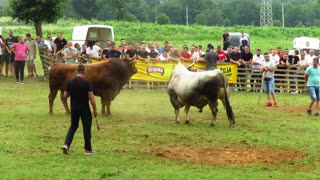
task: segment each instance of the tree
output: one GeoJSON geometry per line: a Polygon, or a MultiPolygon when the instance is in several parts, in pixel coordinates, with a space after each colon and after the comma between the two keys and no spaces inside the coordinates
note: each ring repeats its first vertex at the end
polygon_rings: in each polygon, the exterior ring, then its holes
{"type": "Polygon", "coordinates": [[[18,19],[18,21],[21,21],[27,23],[33,23],[37,35],[42,36],[42,23],[44,22],[51,23],[56,22],[59,17],[62,17],[62,4],[63,0],[27,0],[29,1],[23,0],[9,0],[9,15],[14,19],[18,19]]]}
{"type": "Polygon", "coordinates": [[[90,20],[96,16],[96,12],[97,12],[99,8],[98,7],[96,4],[96,0],[72,0],[72,5],[75,10],[80,18],[86,19],[90,20]]]}
{"type": "Polygon", "coordinates": [[[162,25],[163,24],[169,24],[170,23],[170,19],[166,14],[162,13],[158,15],[157,18],[157,23],[162,25]]]}

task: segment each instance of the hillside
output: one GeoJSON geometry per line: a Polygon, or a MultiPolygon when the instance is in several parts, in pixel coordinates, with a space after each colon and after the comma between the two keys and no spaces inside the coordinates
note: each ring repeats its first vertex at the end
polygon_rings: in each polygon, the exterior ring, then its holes
{"type": "MultiPolygon", "coordinates": [[[[61,31],[66,39],[71,39],[73,27],[77,25],[92,24],[99,24],[112,25],[114,28],[116,43],[123,38],[130,42],[136,41],[140,42],[144,41],[145,42],[150,40],[155,41],[159,40],[160,41],[168,40],[176,46],[181,48],[183,44],[191,45],[194,44],[198,45],[200,44],[204,46],[209,43],[211,43],[215,46],[222,43],[221,42],[222,35],[226,28],[231,32],[236,32],[243,30],[251,35],[251,40],[252,50],[255,51],[255,49],[260,48],[264,51],[266,51],[270,48],[276,48],[279,46],[285,49],[285,48],[292,49],[292,42],[295,37],[306,36],[320,38],[320,28],[316,27],[302,28],[261,27],[245,26],[222,27],[212,26],[199,26],[194,25],[190,26],[178,25],[159,25],[151,23],[146,23],[115,21],[105,21],[105,22],[93,20],[94,21],[67,19],[69,20],[61,19],[55,24],[47,24],[43,25],[43,34],[50,33],[55,34],[61,31]]],[[[5,32],[9,29],[15,29],[15,35],[24,35],[25,32],[29,32],[35,35],[35,31],[33,27],[29,25],[21,24],[8,18],[0,18],[0,26],[3,27],[5,32]]]]}

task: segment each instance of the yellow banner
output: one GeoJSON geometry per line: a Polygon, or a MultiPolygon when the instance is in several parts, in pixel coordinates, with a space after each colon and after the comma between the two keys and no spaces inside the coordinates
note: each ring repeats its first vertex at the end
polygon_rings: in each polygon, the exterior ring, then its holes
{"type": "MultiPolygon", "coordinates": [[[[137,60],[136,67],[139,71],[134,75],[133,75],[131,79],[134,80],[154,81],[159,82],[168,82],[173,68],[177,63],[178,62],[152,62],[146,63],[145,61],[141,60],[137,60]]],[[[218,64],[218,68],[223,72],[228,79],[229,83],[236,83],[237,81],[237,76],[238,66],[235,64],[218,64]]],[[[197,62],[191,69],[192,71],[197,72],[206,71],[206,63],[201,63],[197,62]]],[[[182,64],[188,65],[192,63],[190,62],[183,62],[182,64]]]]}

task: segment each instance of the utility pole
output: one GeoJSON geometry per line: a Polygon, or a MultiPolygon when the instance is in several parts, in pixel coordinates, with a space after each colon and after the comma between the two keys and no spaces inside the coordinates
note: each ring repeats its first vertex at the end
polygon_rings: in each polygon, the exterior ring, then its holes
{"type": "Polygon", "coordinates": [[[261,28],[263,26],[273,26],[273,22],[272,7],[272,0],[261,0],[260,15],[260,24],[261,28]]]}
{"type": "Polygon", "coordinates": [[[157,0],[155,0],[155,24],[157,24],[157,0]]]}
{"type": "Polygon", "coordinates": [[[282,27],[286,26],[285,25],[284,18],[284,6],[282,2],[282,27]]]}
{"type": "Polygon", "coordinates": [[[188,6],[186,6],[186,24],[188,27],[188,6]]]}

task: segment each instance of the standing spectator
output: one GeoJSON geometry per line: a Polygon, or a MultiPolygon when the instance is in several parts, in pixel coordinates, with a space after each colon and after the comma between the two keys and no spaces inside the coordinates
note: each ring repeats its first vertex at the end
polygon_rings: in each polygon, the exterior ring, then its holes
{"type": "Polygon", "coordinates": [[[30,33],[26,33],[26,39],[25,44],[28,45],[29,51],[29,52],[27,56],[26,63],[27,61],[27,67],[28,75],[29,77],[38,76],[37,73],[35,65],[36,53],[36,43],[37,45],[36,41],[31,38],[31,34],[30,33]]]}
{"type": "Polygon", "coordinates": [[[47,36],[47,40],[49,43],[51,47],[50,49],[54,49],[54,39],[52,37],[51,33],[48,33],[47,36]]]}
{"type": "Polygon", "coordinates": [[[198,48],[198,52],[200,57],[204,57],[205,56],[205,52],[203,52],[202,47],[202,45],[199,45],[198,48]]]}
{"type": "Polygon", "coordinates": [[[131,58],[135,57],[136,53],[136,51],[134,51],[133,46],[130,42],[128,45],[128,48],[126,52],[126,56],[127,58],[131,58]]]}
{"type": "MultiPolygon", "coordinates": [[[[243,68],[244,67],[243,62],[243,58],[242,60],[241,53],[239,51],[239,47],[234,47],[234,51],[230,54],[230,63],[235,64],[239,65],[237,66],[241,68],[243,68]]],[[[238,91],[242,91],[242,89],[240,87],[240,79],[244,78],[245,70],[241,69],[238,68],[238,75],[237,79],[238,83],[238,89],[239,87],[238,91]]]]}
{"type": "Polygon", "coordinates": [[[303,91],[305,87],[305,81],[303,77],[300,77],[303,76],[305,71],[308,66],[306,56],[304,51],[301,51],[300,56],[300,57],[297,69],[297,74],[300,76],[297,78],[298,82],[298,85],[299,93],[303,93],[303,91]]]}
{"type": "Polygon", "coordinates": [[[191,48],[190,52],[191,56],[191,59],[196,62],[200,57],[199,54],[198,49],[199,48],[194,45],[192,45],[191,48]]]}
{"type": "Polygon", "coordinates": [[[226,29],[226,31],[224,33],[222,37],[223,49],[223,50],[227,50],[227,49],[230,45],[230,35],[228,31],[228,29],[226,29]]]}
{"type": "MultiPolygon", "coordinates": [[[[146,50],[149,54],[151,49],[153,46],[154,48],[153,43],[152,41],[148,41],[148,43],[146,49],[146,50]]],[[[158,53],[158,52],[156,49],[155,51],[158,53]]]]}
{"type": "Polygon", "coordinates": [[[222,50],[220,45],[218,45],[217,48],[216,53],[217,53],[219,57],[219,61],[222,62],[226,61],[225,60],[226,55],[224,51],[222,50]]]}
{"type": "Polygon", "coordinates": [[[100,51],[99,53],[99,48],[94,48],[98,46],[95,46],[95,42],[93,41],[89,41],[88,44],[89,47],[87,47],[86,52],[87,57],[91,59],[91,60],[94,59],[100,60],[101,58],[100,54],[102,53],[100,51]]]}
{"type": "Polygon", "coordinates": [[[262,54],[261,56],[261,50],[259,49],[257,49],[255,54],[252,59],[252,73],[250,82],[251,86],[251,88],[250,92],[259,92],[260,90],[261,85],[262,81],[261,82],[262,77],[262,73],[261,75],[260,70],[261,69],[263,62],[264,64],[264,58],[262,54]]]}
{"type": "Polygon", "coordinates": [[[181,58],[178,48],[172,48],[172,50],[169,54],[169,60],[172,61],[180,61],[181,59],[181,58]]]}
{"type": "Polygon", "coordinates": [[[315,53],[314,55],[314,50],[310,50],[308,55],[306,55],[306,58],[307,62],[306,62],[309,66],[313,66],[313,59],[316,58],[315,53]]]}
{"type": "Polygon", "coordinates": [[[283,48],[279,47],[277,49],[277,54],[279,57],[279,59],[283,58],[282,49],[283,48]]]}
{"type": "Polygon", "coordinates": [[[183,50],[180,54],[181,60],[184,60],[189,61],[191,58],[191,54],[189,54],[188,49],[188,48],[189,47],[185,46],[184,45],[183,50]]]}
{"type": "Polygon", "coordinates": [[[71,125],[66,136],[64,144],[62,150],[64,154],[69,154],[69,150],[73,140],[74,135],[78,127],[80,118],[81,116],[85,145],[84,144],[85,154],[90,155],[95,154],[95,151],[92,150],[91,141],[91,137],[92,115],[88,101],[92,105],[94,117],[98,116],[97,115],[95,99],[93,94],[93,90],[90,81],[85,78],[85,65],[79,64],[77,69],[77,73],[76,77],[68,81],[66,88],[64,92],[64,98],[71,97],[70,103],[71,101],[71,125]]]}
{"type": "MultiPolygon", "coordinates": [[[[287,84],[288,82],[286,80],[285,74],[286,74],[285,70],[287,70],[289,65],[288,59],[288,55],[286,54],[285,53],[281,59],[280,57],[279,65],[277,66],[276,73],[279,75],[274,77],[278,79],[279,79],[279,80],[275,82],[278,89],[282,86],[283,89],[286,89],[287,88],[287,84]]],[[[276,92],[280,92],[280,90],[275,90],[276,92]]],[[[284,90],[283,92],[285,92],[284,90]]]]}
{"type": "Polygon", "coordinates": [[[219,58],[218,54],[214,52],[214,46],[211,44],[209,44],[207,45],[209,52],[206,54],[205,59],[207,66],[207,70],[212,70],[217,69],[217,63],[219,62],[219,58]]]}
{"type": "Polygon", "coordinates": [[[145,60],[143,61],[148,62],[148,56],[149,54],[146,50],[146,49],[145,45],[141,45],[140,49],[137,53],[137,59],[140,60],[145,60]]]}
{"type": "Polygon", "coordinates": [[[121,52],[115,48],[115,42],[111,42],[111,44],[109,48],[109,49],[106,54],[103,54],[103,58],[105,59],[112,58],[120,58],[120,57],[122,54],[122,52],[121,52]]]}
{"type": "Polygon", "coordinates": [[[233,51],[232,48],[228,47],[230,48],[227,48],[226,56],[225,61],[226,62],[230,63],[230,57],[233,51]]]}
{"type": "Polygon", "coordinates": [[[6,61],[5,59],[6,65],[6,76],[8,76],[7,67],[8,65],[8,69],[10,69],[11,76],[12,76],[15,74],[14,69],[14,67],[15,53],[16,52],[12,51],[11,47],[14,43],[18,43],[20,41],[15,37],[13,35],[13,31],[11,30],[10,29],[8,33],[9,37],[5,40],[7,41],[5,43],[8,54],[6,61]]]}
{"type": "Polygon", "coordinates": [[[126,40],[125,39],[121,39],[120,42],[120,46],[123,47],[124,52],[126,52],[128,49],[128,45],[127,47],[126,40]]]}
{"type": "Polygon", "coordinates": [[[307,110],[307,114],[310,115],[312,114],[312,107],[315,102],[316,102],[316,106],[315,111],[316,111],[315,116],[319,116],[319,109],[320,91],[320,68],[318,68],[319,66],[319,60],[318,58],[314,58],[313,61],[313,66],[309,66],[306,70],[304,76],[305,80],[307,81],[307,85],[310,98],[311,98],[311,102],[310,102],[307,110]]]}
{"type": "Polygon", "coordinates": [[[300,58],[299,60],[298,54],[299,56],[299,51],[297,50],[295,50],[293,54],[294,55],[289,55],[288,58],[289,67],[291,71],[290,72],[290,90],[291,88],[290,92],[291,94],[295,94],[297,93],[296,90],[296,82],[297,76],[296,78],[297,71],[296,71],[299,64],[300,58]]]}
{"type": "Polygon", "coordinates": [[[92,63],[90,62],[89,61],[89,60],[86,53],[87,45],[85,44],[83,44],[81,48],[80,58],[81,62],[81,63],[86,64],[87,63],[92,63]]]}
{"type": "Polygon", "coordinates": [[[66,38],[65,40],[62,36],[62,34],[60,31],[57,35],[57,37],[54,41],[54,47],[53,56],[55,57],[55,61],[62,62],[63,62],[63,51],[65,48],[67,44],[66,38]]]}
{"type": "Polygon", "coordinates": [[[150,49],[150,53],[148,53],[148,58],[150,62],[150,60],[154,62],[155,62],[159,60],[159,56],[157,52],[156,52],[154,47],[151,47],[150,49]]]}
{"type": "Polygon", "coordinates": [[[275,62],[276,65],[280,64],[279,63],[280,57],[279,56],[274,49],[270,49],[269,52],[270,50],[270,60],[275,62]]]}
{"type": "Polygon", "coordinates": [[[244,51],[245,46],[250,46],[249,42],[249,38],[245,35],[243,30],[242,29],[240,33],[239,43],[240,47],[239,45],[240,49],[240,51],[244,51]]]}
{"type": "Polygon", "coordinates": [[[4,60],[5,53],[3,49],[5,49],[5,45],[3,36],[1,34],[0,36],[0,76],[3,76],[3,65],[5,61],[4,60]]]}
{"type": "Polygon", "coordinates": [[[15,53],[15,58],[14,65],[15,69],[16,83],[19,83],[19,80],[20,79],[21,84],[24,84],[23,79],[24,81],[24,69],[26,58],[29,52],[29,48],[28,45],[25,44],[25,39],[20,37],[19,39],[19,43],[16,43],[11,46],[11,48],[15,53]],[[19,78],[19,74],[20,74],[20,78],[19,78]]]}
{"type": "Polygon", "coordinates": [[[266,106],[272,106],[271,100],[271,96],[274,103],[274,107],[278,107],[278,103],[276,100],[276,95],[274,90],[275,86],[274,81],[274,72],[276,68],[276,66],[275,62],[270,60],[270,56],[268,52],[267,51],[264,55],[265,62],[263,64],[261,69],[260,70],[261,73],[264,73],[264,91],[267,97],[267,101],[266,106]]]}
{"type": "Polygon", "coordinates": [[[70,39],[67,43],[67,48],[64,49],[63,53],[64,57],[63,55],[64,61],[65,63],[74,64],[77,62],[77,49],[73,47],[73,44],[71,40],[70,39]]]}
{"type": "Polygon", "coordinates": [[[163,52],[164,48],[162,48],[159,41],[156,41],[155,48],[159,55],[160,54],[163,52]]]}
{"type": "Polygon", "coordinates": [[[242,63],[240,67],[243,68],[247,69],[249,70],[244,70],[244,76],[243,74],[244,78],[240,80],[241,84],[240,82],[241,87],[245,87],[247,83],[247,74],[250,73],[249,66],[250,64],[251,66],[252,62],[253,55],[250,51],[250,50],[249,46],[245,46],[244,51],[241,51],[242,63]]]}
{"type": "Polygon", "coordinates": [[[159,55],[159,60],[162,61],[168,61],[169,58],[167,50],[163,50],[160,56],[159,55]]]}

